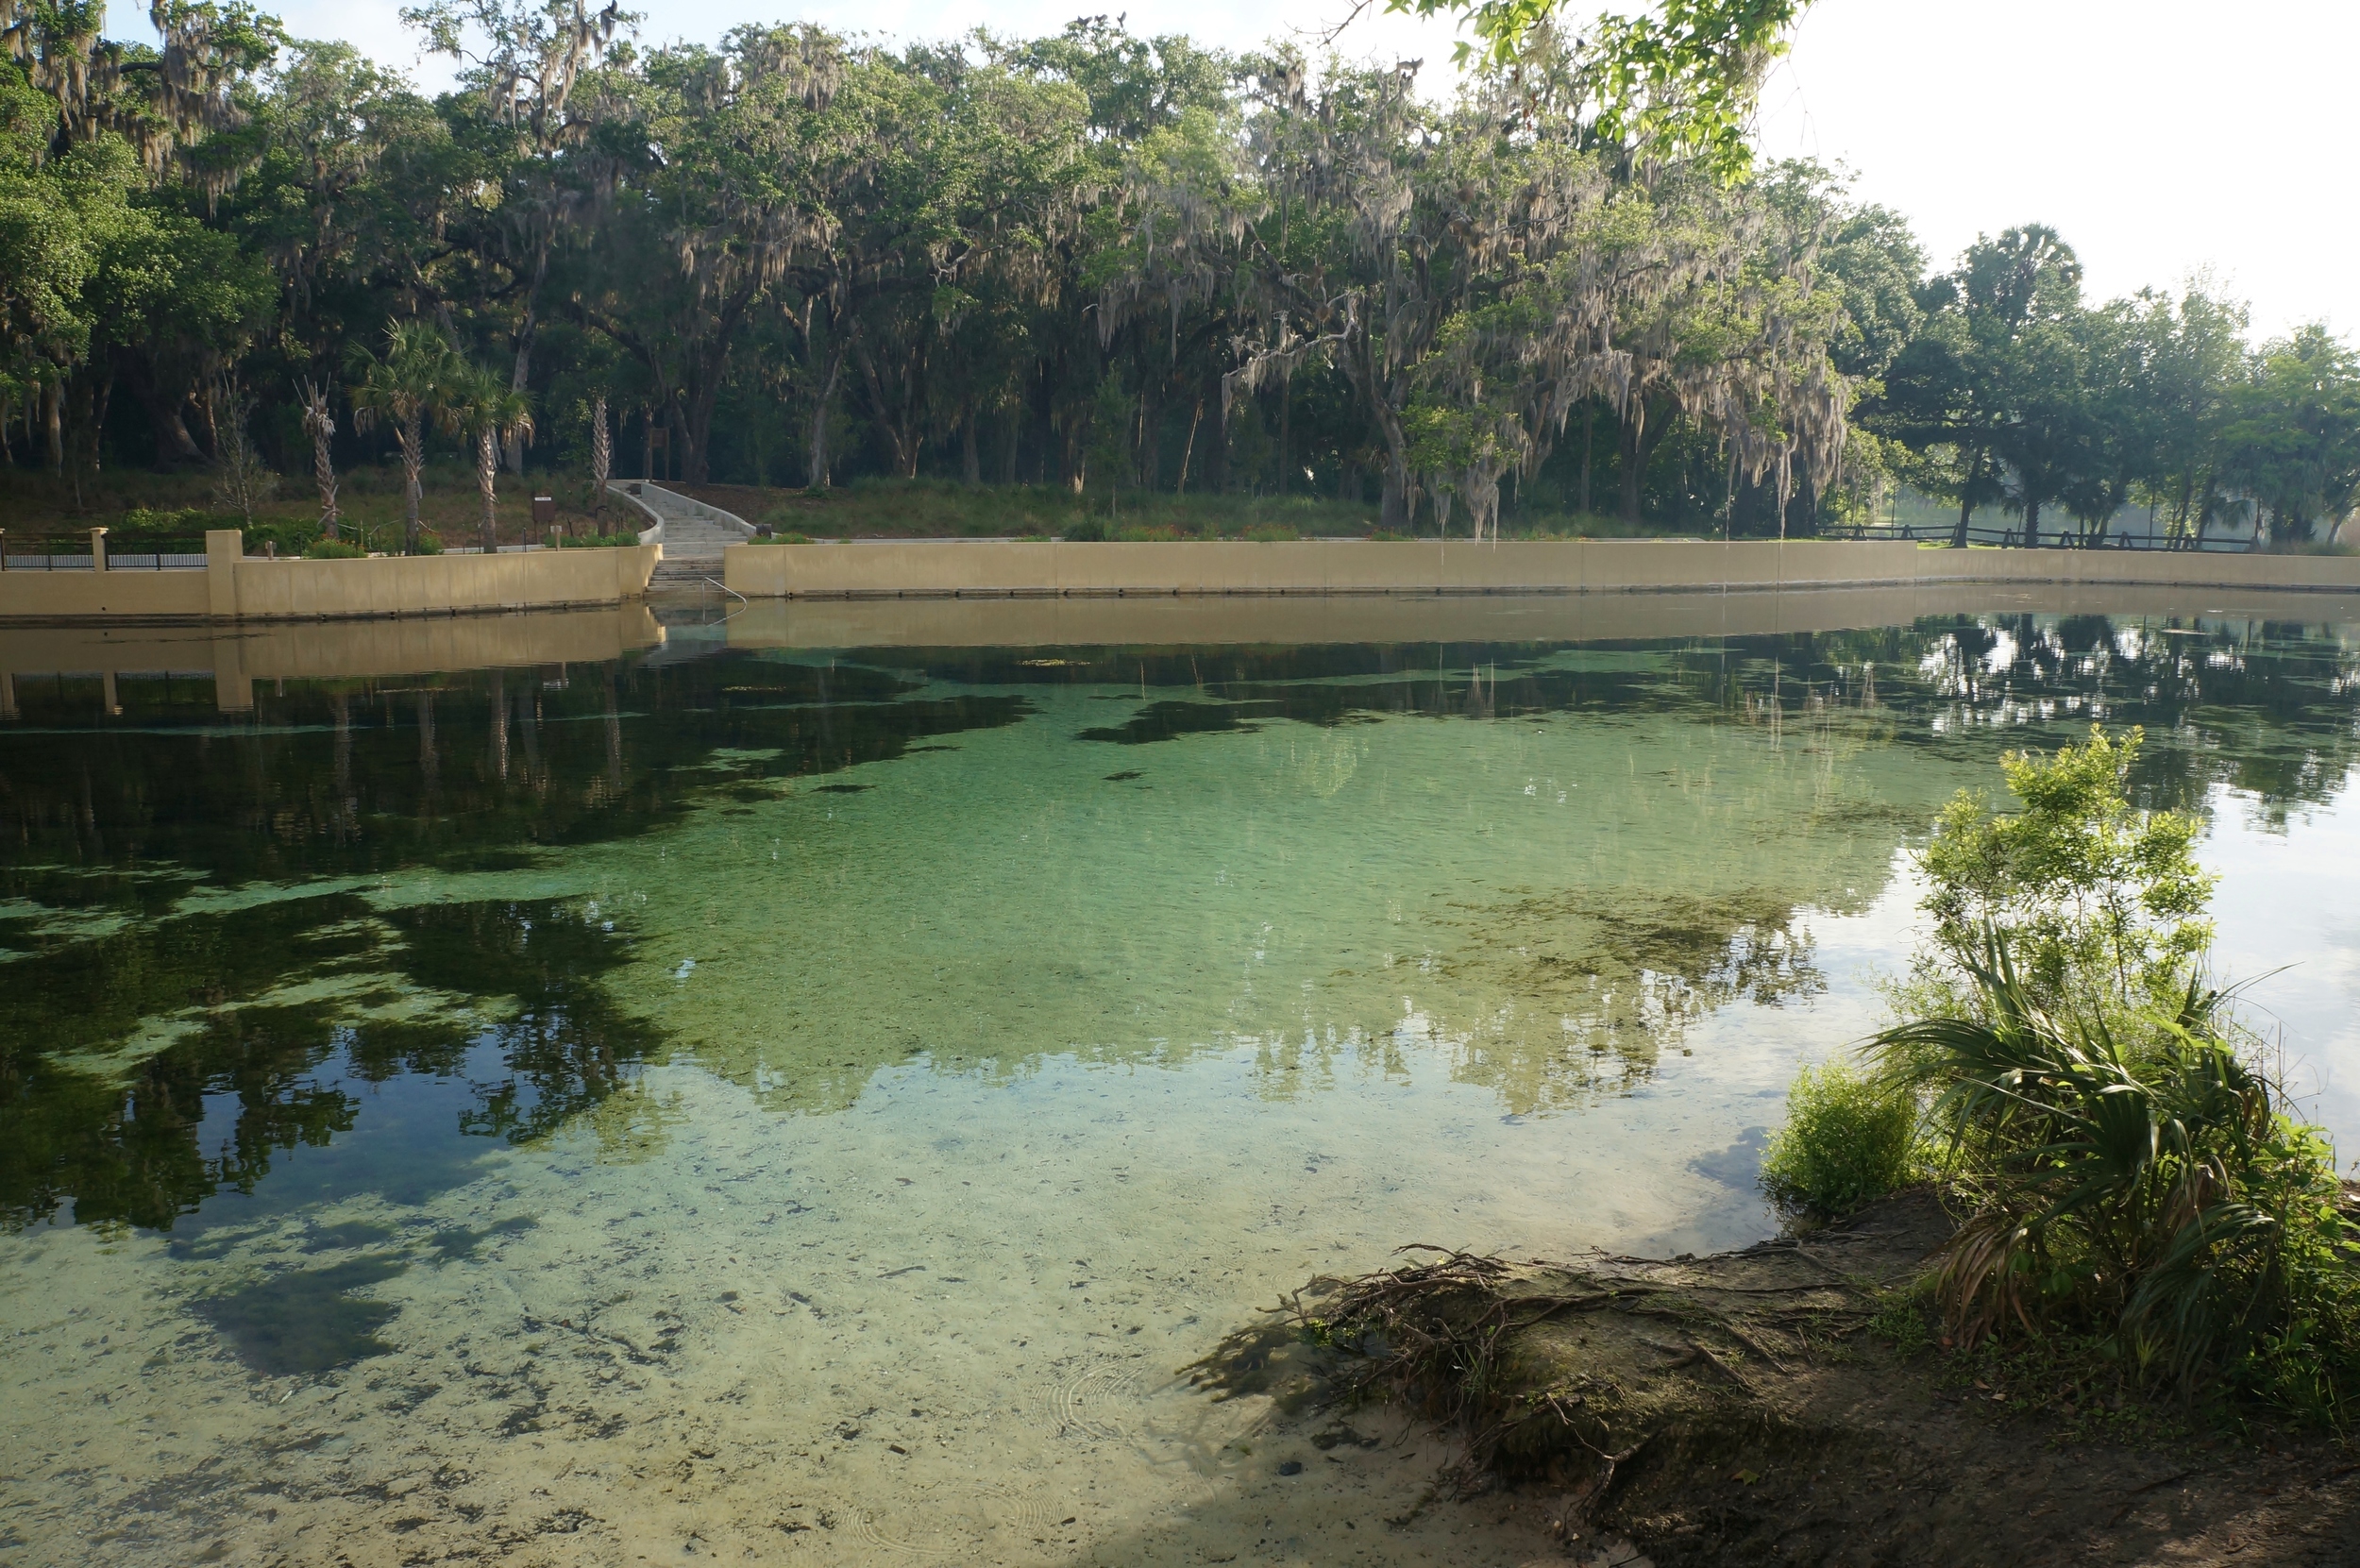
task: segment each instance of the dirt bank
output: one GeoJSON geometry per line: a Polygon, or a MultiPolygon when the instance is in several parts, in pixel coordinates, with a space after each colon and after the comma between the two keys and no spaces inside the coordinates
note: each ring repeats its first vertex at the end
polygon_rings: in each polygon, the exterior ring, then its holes
{"type": "Polygon", "coordinates": [[[2222,1432],[2123,1391],[2119,1381],[2022,1357],[1968,1362],[1937,1347],[1897,1348],[1888,1292],[1912,1277],[1950,1226],[1931,1197],[1911,1193],[1825,1231],[1711,1257],[1509,1264],[1458,1254],[1353,1282],[1323,1281],[1298,1304],[1305,1324],[1369,1356],[1290,1353],[1247,1337],[1203,1371],[1206,1381],[1243,1389],[1291,1383],[1290,1402],[1306,1410],[1362,1396],[1406,1402],[1459,1433],[1458,1459],[1440,1475],[1434,1500],[1507,1488],[1545,1515],[1575,1560],[1691,1564],[2360,1564],[2360,1454],[2326,1437],[2244,1423],[2222,1432]]]}

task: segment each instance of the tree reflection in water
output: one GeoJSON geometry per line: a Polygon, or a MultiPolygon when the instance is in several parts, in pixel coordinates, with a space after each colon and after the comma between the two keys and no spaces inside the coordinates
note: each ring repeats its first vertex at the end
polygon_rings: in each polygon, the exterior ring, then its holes
{"type": "MultiPolygon", "coordinates": [[[[2267,824],[2341,791],[2355,763],[2360,660],[2335,632],[2272,623],[2181,624],[1998,615],[1846,632],[1664,644],[975,650],[874,650],[849,658],[750,656],[293,686],[260,694],[250,721],[224,721],[201,687],[124,678],[121,719],[98,717],[69,682],[20,683],[21,724],[0,735],[0,943],[16,952],[0,971],[0,1219],[14,1226],[72,1218],[168,1229],[221,1192],[255,1193],[274,1172],[392,1118],[405,1085],[442,1084],[405,1157],[416,1182],[463,1170],[490,1140],[529,1141],[598,1106],[618,1149],[662,1137],[663,1107],[635,1095],[637,1068],[666,1047],[661,1028],[616,1006],[602,977],[629,959],[629,936],[565,901],[458,902],[382,910],[349,889],[357,879],[410,868],[496,869],[666,826],[700,805],[773,800],[790,781],[933,749],[924,741],[1023,719],[1050,685],[1139,700],[1040,744],[1125,747],[1127,758],[1288,721],[1332,730],[1402,716],[1458,722],[1573,713],[1611,724],[1652,714],[1758,729],[1771,745],[1829,752],[1904,746],[1982,760],[1998,730],[2037,742],[2047,722],[2145,724],[2150,737],[2135,784],[2148,804],[2203,807],[2221,786],[2248,794],[2267,824]],[[243,908],[193,905],[245,888],[243,908]],[[318,879],[336,890],[273,897],[318,879]]],[[[1463,943],[1441,963],[1458,996],[1514,998],[1492,1017],[1427,1020],[1457,1054],[1454,1075],[1492,1087],[1513,1111],[1551,1108],[1632,1086],[1702,1017],[1740,1000],[1777,1005],[1824,989],[1802,912],[1775,889],[1620,886],[1570,895],[1542,888],[1452,912],[1463,943]]],[[[1862,801],[1821,801],[1812,822],[1760,821],[1757,835],[1818,831],[1845,811],[1885,847],[1923,826],[1862,801]]],[[[1319,754],[1296,784],[1324,797],[1349,779],[1352,758],[1319,754]]],[[[810,1080],[851,1092],[876,1064],[863,1056],[810,1080]]],[[[1138,767],[1091,767],[1092,780],[1136,781],[1138,767]]]]}
{"type": "Polygon", "coordinates": [[[396,1164],[466,1164],[463,1138],[531,1139],[621,1088],[662,1042],[657,1031],[614,1007],[599,976],[627,959],[627,941],[565,902],[439,903],[374,917],[349,896],[285,901],[223,916],[185,917],[17,961],[7,994],[5,1038],[97,1044],[147,1018],[178,1026],[170,1045],[117,1065],[80,1052],[8,1049],[0,1058],[0,1219],[14,1227],[49,1219],[70,1201],[77,1222],[119,1221],[165,1230],[223,1189],[251,1194],[287,1153],[349,1133],[377,1087],[422,1077],[464,1084],[458,1113],[414,1130],[396,1164]],[[326,987],[335,996],[291,1004],[250,1001],[266,986],[326,987]],[[137,982],[126,992],[109,983],[118,973],[137,982]]]}

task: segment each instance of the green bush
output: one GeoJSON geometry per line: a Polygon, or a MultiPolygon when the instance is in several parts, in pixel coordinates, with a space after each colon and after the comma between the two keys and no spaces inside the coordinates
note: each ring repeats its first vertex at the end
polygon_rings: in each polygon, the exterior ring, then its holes
{"type": "Polygon", "coordinates": [[[1107,538],[1107,530],[1104,520],[1093,517],[1084,517],[1066,524],[1062,533],[1063,539],[1069,542],[1102,542],[1107,538]]]}
{"type": "MultiPolygon", "coordinates": [[[[2137,1375],[2192,1390],[2226,1385],[2340,1425],[2360,1412],[2360,1205],[2339,1184],[2334,1152],[2260,1064],[2260,1043],[2210,978],[2209,877],[2192,853],[2200,824],[2181,813],[2135,811],[2128,788],[2140,732],[2112,738],[2094,729],[2086,746],[2002,761],[2023,812],[2000,817],[1963,793],[1921,857],[1935,930],[1909,982],[1891,990],[1903,1021],[1876,1037],[1874,1079],[1923,1105],[1962,1223],[1929,1281],[1951,1340],[1968,1350],[1987,1340],[2083,1337],[2137,1375]]],[[[1800,1111],[1773,1159],[1797,1189],[1822,1179],[1812,1155],[1829,1143],[1800,1111]]]]}
{"type": "Polygon", "coordinates": [[[322,537],[320,524],[316,521],[246,523],[234,518],[216,527],[238,527],[243,534],[244,553],[250,556],[270,553],[273,547],[277,555],[285,557],[305,555],[322,537]]]}
{"type": "Polygon", "coordinates": [[[2014,938],[1987,927],[1983,955],[1969,967],[1980,1001],[1958,1014],[1912,1020],[1878,1037],[1889,1062],[1936,1096],[1931,1116],[1952,1151],[1958,1194],[1973,1210],[1946,1250],[1934,1284],[1955,1337],[1967,1345],[2020,1324],[2062,1326],[2102,1334],[2136,1367],[2191,1388],[2223,1373],[2289,1404],[2335,1411],[2360,1395],[2360,1234],[2344,1212],[2333,1151],[2318,1130],[2295,1121],[2282,1090],[2253,1065],[2222,994],[2193,981],[2176,1007],[2120,1016],[2092,1005],[2051,1006],[2012,954],[2014,938]],[[2282,1377],[2289,1343],[2303,1347],[2318,1386],[2302,1396],[2282,1377]]]}
{"type": "Polygon", "coordinates": [[[157,543],[201,541],[206,531],[242,528],[245,525],[241,514],[218,513],[200,508],[155,509],[134,507],[126,510],[110,529],[110,548],[119,551],[152,546],[157,543]]]}
{"type": "Polygon", "coordinates": [[[364,559],[368,552],[357,544],[343,539],[331,540],[324,538],[314,541],[303,549],[302,555],[308,559],[364,559]]]}
{"type": "Polygon", "coordinates": [[[1840,1216],[1908,1185],[1919,1175],[1918,1102],[1908,1088],[1888,1078],[1857,1071],[1839,1061],[1800,1071],[1788,1094],[1788,1121],[1770,1141],[1763,1160],[1762,1184],[1777,1201],[1833,1216],[1840,1216]]]}
{"type": "Polygon", "coordinates": [[[2145,736],[2135,726],[2114,738],[2094,725],[2084,745],[2062,747],[2052,754],[2010,752],[2000,762],[2007,784],[2025,810],[1996,816],[1981,796],[1962,790],[1943,812],[1933,836],[1916,858],[1930,886],[1923,906],[1934,919],[1934,939],[1916,966],[1905,1012],[1955,1011],[1982,994],[1970,976],[1991,930],[2006,939],[2020,980],[2051,1005],[2064,998],[2116,1015],[2174,1004],[2200,966],[2213,931],[2205,911],[2214,881],[2192,853],[2202,824],[2187,812],[2136,810],[2130,801],[2129,782],[2145,736]]]}
{"type": "Polygon", "coordinates": [[[636,534],[629,532],[577,536],[560,535],[559,542],[560,548],[623,548],[635,546],[638,542],[636,534]]]}

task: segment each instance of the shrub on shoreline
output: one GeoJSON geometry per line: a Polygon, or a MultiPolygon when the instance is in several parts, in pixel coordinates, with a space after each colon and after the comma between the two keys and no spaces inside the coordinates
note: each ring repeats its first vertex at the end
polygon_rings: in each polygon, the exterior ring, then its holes
{"type": "Polygon", "coordinates": [[[1803,1068],[1788,1093],[1786,1123],[1769,1140],[1762,1164],[1763,1186],[1778,1202],[1838,1217],[1911,1184],[1919,1177],[1919,1106],[1914,1096],[1893,1080],[1835,1060],[1816,1069],[1803,1068]]]}
{"type": "Polygon", "coordinates": [[[1987,1337],[2062,1328],[2096,1334],[2138,1371],[2190,1390],[2217,1377],[2286,1395],[2281,1362],[2288,1346],[2308,1346],[2319,1375],[2309,1404],[2333,1415],[2360,1394],[2360,1239],[2344,1211],[2332,1150],[2318,1130],[2297,1121],[2281,1088],[2257,1068],[2221,993],[2193,983],[2178,1006],[2111,1020],[2098,1008],[2048,1003],[2014,964],[2010,939],[1992,932],[1971,972],[1980,996],[1970,1012],[1910,1020],[1877,1037],[1892,1083],[1934,1094],[1930,1120],[1947,1151],[1953,1198],[1969,1212],[1934,1271],[1934,1292],[1953,1340],[1969,1347],[1987,1337]]]}
{"type": "Polygon", "coordinates": [[[1929,1281],[1951,1344],[2075,1335],[2150,1382],[2239,1389],[2341,1426],[2360,1411],[2360,1202],[2341,1184],[2326,1137],[2299,1119],[2226,991],[2210,982],[2209,878],[2193,858],[2198,824],[2184,814],[2136,810],[2127,784],[2141,732],[2110,738],[2094,727],[2086,745],[2002,760],[2023,811],[1997,817],[1981,798],[1961,792],[1919,857],[1933,938],[1890,994],[1901,1020],[1871,1039],[1865,1064],[1804,1071],[1790,1096],[1790,1118],[1765,1156],[1763,1184],[1777,1196],[1839,1214],[1935,1165],[1961,1222],[1929,1281]]]}

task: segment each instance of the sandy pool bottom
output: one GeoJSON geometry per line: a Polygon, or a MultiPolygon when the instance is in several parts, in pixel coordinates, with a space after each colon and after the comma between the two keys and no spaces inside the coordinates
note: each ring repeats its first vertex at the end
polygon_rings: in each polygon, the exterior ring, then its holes
{"type": "Polygon", "coordinates": [[[1283,1418],[1266,1397],[1208,1394],[1184,1370],[1315,1273],[1368,1268],[1408,1236],[1479,1245],[1723,1245],[1761,1233],[1762,1209],[1696,1152],[1761,1116],[1801,1042],[1775,1014],[1727,1020],[1711,1084],[1668,1068],[1653,1087],[1576,1116],[1504,1125],[1498,1098],[1391,1040],[1343,1054],[1319,1094],[1287,1098],[1250,1042],[1172,1070],[1092,1068],[1056,1057],[1013,1082],[937,1074],[919,1061],[881,1075],[846,1112],[784,1117],[694,1065],[661,1066],[560,1139],[483,1157],[473,1179],[407,1207],[372,1196],[185,1240],[90,1227],[36,1229],[0,1243],[10,1340],[5,1541],[11,1561],[309,1563],[752,1561],[1194,1562],[1527,1562],[1548,1543],[1502,1500],[1420,1507],[1440,1456],[1365,1413],[1283,1418]],[[384,1348],[345,1367],[291,1376],[242,1362],[205,1314],[243,1279],[359,1268],[346,1300],[382,1305],[359,1325],[384,1348]]]}

